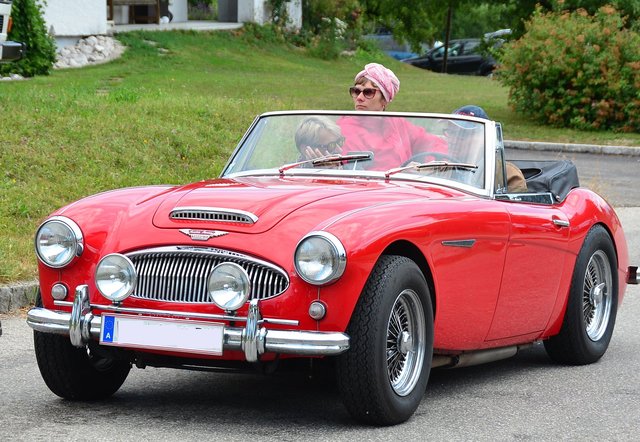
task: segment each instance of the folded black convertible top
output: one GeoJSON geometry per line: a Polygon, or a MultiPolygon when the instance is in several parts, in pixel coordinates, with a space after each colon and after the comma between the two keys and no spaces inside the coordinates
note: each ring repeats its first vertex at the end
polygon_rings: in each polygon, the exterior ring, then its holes
{"type": "Polygon", "coordinates": [[[557,201],[563,201],[571,189],[575,188],[580,186],[576,167],[570,160],[509,160],[514,164],[521,169],[525,177],[527,186],[530,192],[551,192],[557,201]]]}

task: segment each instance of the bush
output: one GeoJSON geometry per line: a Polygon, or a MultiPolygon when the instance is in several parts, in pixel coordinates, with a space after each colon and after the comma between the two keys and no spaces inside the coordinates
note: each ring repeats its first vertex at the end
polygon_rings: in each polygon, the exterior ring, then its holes
{"type": "Polygon", "coordinates": [[[527,25],[525,35],[518,41],[505,45],[500,67],[497,72],[499,80],[510,89],[509,102],[517,111],[553,126],[568,127],[584,130],[609,130],[633,132],[640,132],[640,34],[624,27],[624,20],[612,6],[604,6],[592,17],[584,11],[543,13],[538,8],[527,25]]]}
{"type": "Polygon", "coordinates": [[[42,14],[41,5],[35,0],[14,0],[12,10],[13,26],[8,38],[15,41],[24,42],[27,48],[25,57],[15,63],[0,65],[0,74],[16,73],[26,77],[49,74],[56,59],[55,42],[48,34],[42,14]]]}

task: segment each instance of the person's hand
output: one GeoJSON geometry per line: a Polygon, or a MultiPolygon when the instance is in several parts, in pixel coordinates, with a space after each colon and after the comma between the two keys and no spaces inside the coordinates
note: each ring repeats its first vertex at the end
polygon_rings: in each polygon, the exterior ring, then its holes
{"type": "MultiPolygon", "coordinates": [[[[329,150],[316,147],[307,146],[302,149],[302,160],[310,160],[322,157],[329,155],[337,155],[342,153],[342,149],[338,148],[335,152],[330,152],[329,150]]],[[[342,164],[337,163],[335,164],[327,165],[324,167],[331,168],[342,168],[342,164]]]]}
{"type": "Polygon", "coordinates": [[[303,160],[309,160],[330,155],[336,155],[342,153],[342,149],[339,148],[332,152],[326,149],[315,147],[307,146],[302,149],[302,156],[303,160]]]}
{"type": "Polygon", "coordinates": [[[324,150],[319,149],[321,148],[316,148],[309,146],[307,146],[303,148],[302,153],[303,160],[309,160],[317,158],[328,155],[328,151],[324,150]]]}

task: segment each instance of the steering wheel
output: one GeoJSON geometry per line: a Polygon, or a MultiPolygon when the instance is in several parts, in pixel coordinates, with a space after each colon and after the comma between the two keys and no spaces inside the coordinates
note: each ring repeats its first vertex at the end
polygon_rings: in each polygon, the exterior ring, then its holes
{"type": "Polygon", "coordinates": [[[439,152],[431,151],[425,151],[412,155],[409,159],[402,163],[401,167],[407,166],[413,162],[420,163],[424,162],[424,158],[431,157],[435,160],[446,160],[452,162],[460,162],[459,160],[452,156],[448,154],[439,152]]]}

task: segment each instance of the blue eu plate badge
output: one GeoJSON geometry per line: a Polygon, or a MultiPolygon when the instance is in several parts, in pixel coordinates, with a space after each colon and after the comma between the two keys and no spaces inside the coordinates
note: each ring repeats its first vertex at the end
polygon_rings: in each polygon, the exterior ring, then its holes
{"type": "Polygon", "coordinates": [[[101,342],[114,343],[114,339],[115,317],[111,316],[104,315],[102,318],[103,323],[102,330],[102,336],[101,342]]]}
{"type": "Polygon", "coordinates": [[[100,336],[100,343],[106,345],[153,350],[161,350],[178,352],[219,355],[223,354],[224,325],[219,323],[179,319],[111,314],[103,314],[100,336]]]}

